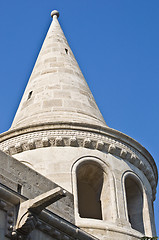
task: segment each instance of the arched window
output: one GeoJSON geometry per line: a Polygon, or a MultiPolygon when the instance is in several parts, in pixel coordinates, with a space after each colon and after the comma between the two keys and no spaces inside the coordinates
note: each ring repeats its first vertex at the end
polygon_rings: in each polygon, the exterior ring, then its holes
{"type": "Polygon", "coordinates": [[[72,167],[72,178],[74,199],[75,219],[75,223],[78,225],[83,224],[87,225],[89,223],[88,218],[91,222],[95,228],[98,220],[98,224],[102,223],[102,220],[112,222],[116,219],[117,215],[116,197],[115,193],[114,184],[114,179],[109,167],[105,162],[98,158],[93,156],[84,156],[76,161],[72,167]]]}
{"type": "Polygon", "coordinates": [[[126,196],[127,208],[128,218],[132,228],[144,234],[144,230],[143,213],[143,190],[141,184],[138,179],[134,176],[132,175],[128,175],[125,180],[125,188],[126,196]]]}
{"type": "Polygon", "coordinates": [[[78,204],[79,214],[81,218],[89,218],[98,219],[102,220],[102,202],[101,204],[103,185],[104,179],[104,175],[103,170],[100,165],[92,161],[80,165],[77,169],[76,175],[77,177],[77,184],[78,200],[78,204]]]}

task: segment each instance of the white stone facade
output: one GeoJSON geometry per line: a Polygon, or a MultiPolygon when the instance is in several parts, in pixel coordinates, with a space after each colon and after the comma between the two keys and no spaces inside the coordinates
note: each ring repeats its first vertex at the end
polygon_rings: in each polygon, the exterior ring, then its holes
{"type": "Polygon", "coordinates": [[[116,240],[141,239],[142,236],[155,236],[155,228],[153,208],[153,202],[155,198],[158,175],[156,166],[152,157],[144,147],[128,136],[111,128],[107,127],[83,76],[61,29],[57,19],[57,12],[53,12],[53,21],[47,35],[24,94],[11,128],[9,131],[0,135],[0,149],[36,171],[60,186],[65,189],[74,196],[74,210],[75,224],[98,239],[103,240],[116,240]]]}

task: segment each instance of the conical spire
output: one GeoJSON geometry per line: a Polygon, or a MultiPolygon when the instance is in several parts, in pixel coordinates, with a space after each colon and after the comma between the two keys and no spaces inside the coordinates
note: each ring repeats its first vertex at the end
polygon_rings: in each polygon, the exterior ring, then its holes
{"type": "Polygon", "coordinates": [[[26,127],[35,124],[41,124],[59,122],[81,123],[92,124],[100,126],[106,126],[105,122],[97,106],[90,90],[85,80],[77,63],[60,26],[58,20],[59,12],[54,10],[51,14],[53,20],[50,27],[37,60],[25,91],[11,127],[11,129],[26,127]]]}

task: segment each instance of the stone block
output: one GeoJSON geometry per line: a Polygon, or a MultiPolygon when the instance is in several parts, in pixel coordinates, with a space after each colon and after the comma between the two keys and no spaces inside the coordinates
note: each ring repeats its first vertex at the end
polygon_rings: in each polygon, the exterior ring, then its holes
{"type": "Polygon", "coordinates": [[[45,101],[43,103],[43,108],[54,107],[54,106],[58,107],[62,106],[62,100],[60,99],[51,99],[53,100],[45,101]]]}

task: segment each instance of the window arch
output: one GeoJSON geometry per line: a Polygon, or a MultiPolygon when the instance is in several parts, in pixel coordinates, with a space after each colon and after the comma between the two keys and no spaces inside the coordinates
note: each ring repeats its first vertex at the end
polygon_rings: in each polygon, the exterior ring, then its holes
{"type": "Polygon", "coordinates": [[[125,178],[125,189],[126,199],[127,211],[128,219],[130,223],[132,228],[144,234],[145,233],[144,229],[143,212],[144,203],[143,200],[143,189],[139,179],[132,174],[128,174],[125,178]]]}
{"type": "Polygon", "coordinates": [[[102,220],[102,209],[101,202],[104,177],[104,174],[102,169],[99,164],[92,162],[87,162],[87,163],[80,165],[77,170],[77,183],[78,203],[79,213],[80,217],[85,218],[89,218],[98,219],[102,220]]]}
{"type": "Polygon", "coordinates": [[[72,171],[73,189],[74,196],[75,218],[76,224],[83,224],[87,218],[92,219],[95,225],[95,220],[103,220],[114,221],[116,218],[116,201],[113,200],[116,199],[114,187],[114,179],[111,173],[107,164],[100,159],[96,157],[92,156],[86,156],[77,160],[72,167],[72,171]]]}

